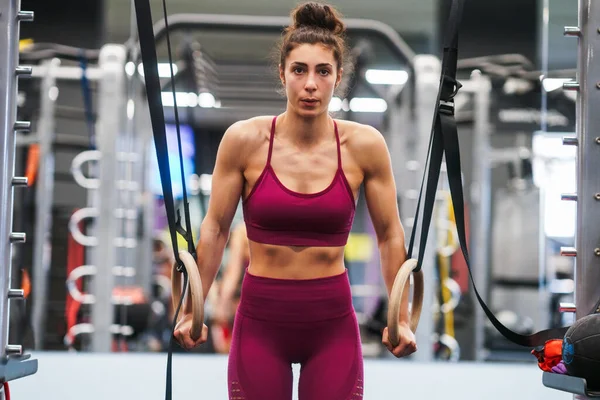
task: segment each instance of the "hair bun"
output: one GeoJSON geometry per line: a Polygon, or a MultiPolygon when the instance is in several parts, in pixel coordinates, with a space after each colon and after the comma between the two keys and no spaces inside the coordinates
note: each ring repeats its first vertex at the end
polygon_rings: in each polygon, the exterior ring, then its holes
{"type": "Polygon", "coordinates": [[[343,34],[345,30],[345,26],[337,12],[330,6],[315,2],[310,2],[299,5],[293,12],[292,16],[294,23],[294,28],[298,29],[302,27],[314,27],[328,30],[337,35],[343,34]]]}

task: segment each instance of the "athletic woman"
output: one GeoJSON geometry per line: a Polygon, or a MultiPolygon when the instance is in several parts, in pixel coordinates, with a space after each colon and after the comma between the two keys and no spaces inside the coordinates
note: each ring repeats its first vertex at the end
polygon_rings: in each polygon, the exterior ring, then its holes
{"type": "MultiPolygon", "coordinates": [[[[298,6],[291,13],[293,22],[285,31],[279,46],[279,75],[287,100],[286,112],[276,116],[260,116],[235,123],[225,133],[218,150],[209,209],[203,222],[197,252],[204,293],[208,293],[218,271],[236,208],[241,198],[249,245],[250,261],[243,279],[240,303],[236,313],[228,369],[229,398],[251,400],[292,400],[292,363],[301,363],[298,392],[300,400],[361,400],[363,393],[363,364],[360,337],[347,272],[343,263],[344,249],[353,221],[359,189],[362,185],[380,252],[382,275],[389,295],[397,272],[406,258],[404,232],[399,217],[390,155],[383,137],[375,128],[357,123],[333,119],[328,112],[329,103],[342,82],[346,50],[344,39],[345,25],[333,6],[310,2],[298,6]]],[[[409,328],[408,293],[405,289],[400,316],[400,344],[395,347],[390,346],[386,327],[381,340],[397,358],[416,352],[415,336],[409,328]]],[[[207,341],[207,327],[196,341],[190,336],[191,314],[186,314],[174,335],[182,346],[190,349],[207,341]]]]}

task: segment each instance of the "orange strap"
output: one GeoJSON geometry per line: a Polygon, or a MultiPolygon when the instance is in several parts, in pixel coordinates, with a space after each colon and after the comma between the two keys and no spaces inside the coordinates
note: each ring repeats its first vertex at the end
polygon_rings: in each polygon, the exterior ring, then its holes
{"type": "Polygon", "coordinates": [[[21,284],[21,288],[24,292],[24,297],[26,300],[29,296],[31,292],[31,282],[29,274],[27,270],[26,269],[22,269],[21,284]]]}
{"type": "Polygon", "coordinates": [[[28,186],[31,187],[34,183],[37,176],[39,165],[39,145],[35,144],[31,144],[28,149],[26,172],[25,174],[28,180],[28,186]]]}

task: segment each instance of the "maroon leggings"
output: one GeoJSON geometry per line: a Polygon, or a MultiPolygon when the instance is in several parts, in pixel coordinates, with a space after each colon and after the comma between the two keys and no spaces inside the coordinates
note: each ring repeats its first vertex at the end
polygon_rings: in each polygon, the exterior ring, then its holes
{"type": "Polygon", "coordinates": [[[229,400],[292,400],[293,381],[292,363],[301,363],[298,392],[299,400],[358,400],[363,398],[363,363],[360,336],[353,305],[347,272],[336,276],[305,280],[293,280],[266,278],[252,275],[246,271],[243,282],[240,302],[234,323],[232,343],[229,356],[228,375],[229,400]]]}

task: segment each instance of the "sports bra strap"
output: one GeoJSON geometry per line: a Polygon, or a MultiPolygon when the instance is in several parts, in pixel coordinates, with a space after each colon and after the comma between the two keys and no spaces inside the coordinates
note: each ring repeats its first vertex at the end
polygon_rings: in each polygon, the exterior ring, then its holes
{"type": "Polygon", "coordinates": [[[272,121],[271,133],[270,134],[269,148],[268,152],[267,165],[270,165],[271,158],[273,147],[275,130],[276,122],[277,117],[275,116],[272,121]]]}
{"type": "Polygon", "coordinates": [[[338,165],[338,169],[341,170],[342,170],[341,148],[340,140],[338,131],[338,127],[335,121],[336,120],[333,120],[334,126],[335,134],[337,145],[338,165]]]}

